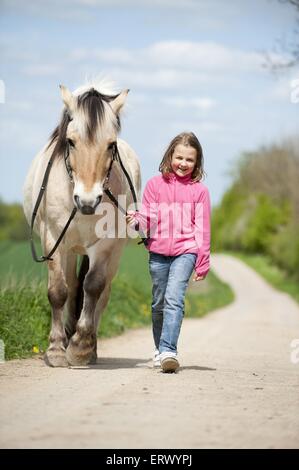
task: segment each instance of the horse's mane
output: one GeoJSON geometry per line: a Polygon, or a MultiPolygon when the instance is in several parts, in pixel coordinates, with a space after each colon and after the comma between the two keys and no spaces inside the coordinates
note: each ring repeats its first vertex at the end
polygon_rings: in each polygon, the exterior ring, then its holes
{"type": "MultiPolygon", "coordinates": [[[[78,110],[85,118],[85,122],[84,122],[87,138],[90,142],[94,141],[99,126],[103,123],[105,116],[105,107],[104,102],[108,103],[116,98],[120,94],[106,94],[102,93],[94,86],[84,86],[79,88],[73,93],[77,98],[77,104],[78,110]]],[[[50,136],[50,140],[47,148],[50,148],[54,143],[55,145],[53,152],[53,157],[64,155],[67,145],[66,133],[68,125],[72,119],[67,109],[64,107],[60,122],[50,136]]],[[[114,125],[117,132],[120,132],[121,125],[119,115],[117,115],[114,125]]]]}

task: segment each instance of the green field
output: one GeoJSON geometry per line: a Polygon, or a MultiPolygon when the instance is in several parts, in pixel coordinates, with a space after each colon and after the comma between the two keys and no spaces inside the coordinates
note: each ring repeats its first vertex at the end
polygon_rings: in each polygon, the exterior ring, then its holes
{"type": "MultiPolygon", "coordinates": [[[[46,350],[50,326],[50,307],[48,302],[46,285],[47,273],[46,265],[32,262],[29,244],[25,242],[14,243],[10,242],[0,242],[0,337],[5,343],[6,359],[29,356],[35,352],[42,352],[46,350]]],[[[134,328],[150,324],[151,282],[148,270],[148,251],[134,240],[126,246],[122,257],[118,274],[113,282],[110,301],[101,321],[100,332],[100,337],[107,337],[119,334],[129,328],[134,328]]],[[[218,279],[211,271],[206,280],[202,283],[191,284],[186,297],[186,316],[200,317],[210,311],[228,304],[233,300],[233,294],[229,287],[218,279]]]]}

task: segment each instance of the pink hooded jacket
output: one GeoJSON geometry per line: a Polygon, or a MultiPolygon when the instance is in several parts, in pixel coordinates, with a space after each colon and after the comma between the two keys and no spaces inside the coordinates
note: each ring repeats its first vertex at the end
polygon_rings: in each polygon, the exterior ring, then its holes
{"type": "Polygon", "coordinates": [[[167,178],[161,175],[155,176],[148,181],[144,190],[141,210],[133,213],[134,219],[139,225],[139,229],[149,236],[147,248],[149,251],[167,256],[175,256],[187,253],[193,253],[197,255],[195,270],[198,276],[206,276],[210,266],[210,214],[211,210],[209,192],[206,186],[200,182],[192,182],[191,175],[179,176],[174,173],[170,173],[167,178]]]}

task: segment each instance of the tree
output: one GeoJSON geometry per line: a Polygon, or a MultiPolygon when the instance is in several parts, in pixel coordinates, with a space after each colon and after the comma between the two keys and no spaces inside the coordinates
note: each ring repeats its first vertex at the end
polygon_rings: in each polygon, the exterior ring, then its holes
{"type": "Polygon", "coordinates": [[[274,54],[266,53],[266,66],[275,71],[279,71],[284,69],[288,69],[294,67],[299,64],[299,0],[277,0],[281,3],[290,5],[295,11],[295,20],[297,25],[291,34],[291,38],[288,42],[286,38],[278,38],[276,42],[277,46],[275,47],[274,54]],[[281,56],[283,54],[288,56],[283,60],[281,56]]]}

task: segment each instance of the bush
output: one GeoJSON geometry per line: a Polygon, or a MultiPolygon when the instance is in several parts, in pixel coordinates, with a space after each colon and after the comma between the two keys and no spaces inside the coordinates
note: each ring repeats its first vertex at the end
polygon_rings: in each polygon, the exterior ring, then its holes
{"type": "Polygon", "coordinates": [[[29,230],[28,224],[26,220],[24,215],[23,210],[20,204],[6,204],[0,200],[0,240],[10,240],[17,241],[24,240],[28,238],[29,230]]]}
{"type": "Polygon", "coordinates": [[[293,223],[284,227],[273,239],[268,251],[271,256],[280,267],[287,271],[293,276],[299,280],[299,225],[293,223]]]}
{"type": "Polygon", "coordinates": [[[269,252],[271,245],[276,235],[281,227],[288,222],[290,212],[286,203],[281,207],[274,204],[266,194],[258,194],[255,198],[255,207],[247,222],[246,232],[244,231],[241,242],[241,246],[245,251],[252,252],[261,252],[265,253],[269,252]]]}
{"type": "Polygon", "coordinates": [[[219,206],[213,209],[212,220],[212,249],[219,250],[234,250],[250,253],[261,253],[271,256],[272,260],[290,274],[299,276],[299,193],[298,189],[299,173],[299,146],[298,142],[287,141],[281,144],[262,148],[254,152],[242,154],[231,174],[233,178],[231,187],[225,193],[219,206]]]}
{"type": "Polygon", "coordinates": [[[246,207],[246,195],[243,194],[241,188],[235,183],[224,195],[221,204],[213,210],[212,219],[212,250],[235,249],[241,249],[241,238],[245,229],[247,216],[246,207]]]}

